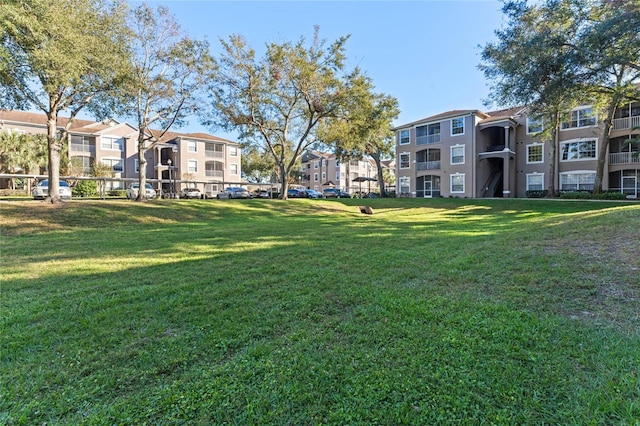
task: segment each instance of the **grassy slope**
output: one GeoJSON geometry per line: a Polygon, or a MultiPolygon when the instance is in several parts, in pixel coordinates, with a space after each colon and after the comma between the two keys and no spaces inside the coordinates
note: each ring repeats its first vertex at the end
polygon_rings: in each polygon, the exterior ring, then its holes
{"type": "Polygon", "coordinates": [[[367,200],[376,212],[373,216],[357,214],[358,200],[323,201],[293,200],[210,201],[162,200],[141,204],[123,201],[70,202],[58,207],[34,202],[1,203],[2,330],[0,424],[182,424],[492,424],[638,424],[640,416],[640,208],[639,204],[534,200],[367,200]]]}

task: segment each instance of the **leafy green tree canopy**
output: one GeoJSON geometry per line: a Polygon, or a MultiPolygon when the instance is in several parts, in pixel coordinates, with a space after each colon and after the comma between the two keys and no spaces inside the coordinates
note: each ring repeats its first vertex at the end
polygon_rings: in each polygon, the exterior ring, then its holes
{"type": "Polygon", "coordinates": [[[7,109],[22,109],[35,108],[44,112],[47,117],[49,188],[49,201],[60,202],[58,193],[60,166],[60,156],[64,134],[58,135],[57,120],[59,111],[67,111],[72,120],[85,107],[100,109],[96,98],[99,94],[113,89],[125,73],[123,69],[127,59],[127,34],[125,22],[126,4],[121,0],[4,0],[0,7],[0,107],[7,109]]]}

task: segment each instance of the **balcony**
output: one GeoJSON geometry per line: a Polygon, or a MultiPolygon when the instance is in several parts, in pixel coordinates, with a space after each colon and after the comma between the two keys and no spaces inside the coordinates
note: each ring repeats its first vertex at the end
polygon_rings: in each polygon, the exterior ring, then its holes
{"type": "Polygon", "coordinates": [[[640,151],[631,152],[609,153],[609,165],[632,164],[640,164],[640,151]]]}
{"type": "Polygon", "coordinates": [[[632,117],[618,118],[613,120],[613,130],[629,130],[633,128],[640,127],[640,116],[630,116],[632,117]]]}
{"type": "Polygon", "coordinates": [[[417,162],[416,165],[416,170],[418,171],[433,170],[439,170],[441,167],[441,161],[429,161],[427,162],[417,162]]]}
{"type": "Polygon", "coordinates": [[[432,144],[441,142],[440,141],[440,133],[436,133],[438,134],[434,134],[419,136],[416,137],[416,145],[432,144]]]}

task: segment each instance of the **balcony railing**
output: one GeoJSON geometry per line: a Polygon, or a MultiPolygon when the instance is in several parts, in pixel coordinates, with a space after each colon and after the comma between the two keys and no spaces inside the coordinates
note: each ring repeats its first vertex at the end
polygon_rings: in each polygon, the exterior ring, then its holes
{"type": "Polygon", "coordinates": [[[417,136],[416,139],[416,145],[432,144],[441,142],[440,141],[440,133],[428,135],[421,136],[417,136]]]}
{"type": "Polygon", "coordinates": [[[633,152],[611,153],[609,155],[609,164],[613,165],[620,164],[627,164],[640,163],[640,152],[635,151],[633,152]]]}
{"type": "Polygon", "coordinates": [[[441,167],[441,161],[429,161],[427,162],[417,162],[416,165],[416,170],[418,171],[431,170],[439,170],[441,167]]]}
{"type": "Polygon", "coordinates": [[[637,127],[640,127],[640,116],[630,116],[632,117],[618,118],[613,120],[613,130],[625,130],[637,127]]]}
{"type": "Polygon", "coordinates": [[[224,153],[221,151],[217,151],[205,150],[205,157],[208,158],[224,158],[224,153]]]}
{"type": "Polygon", "coordinates": [[[70,151],[73,152],[83,152],[94,153],[95,151],[95,145],[81,144],[74,143],[70,143],[70,151]]]}
{"type": "Polygon", "coordinates": [[[209,177],[223,178],[223,171],[213,170],[206,170],[205,174],[208,178],[209,177]]]}

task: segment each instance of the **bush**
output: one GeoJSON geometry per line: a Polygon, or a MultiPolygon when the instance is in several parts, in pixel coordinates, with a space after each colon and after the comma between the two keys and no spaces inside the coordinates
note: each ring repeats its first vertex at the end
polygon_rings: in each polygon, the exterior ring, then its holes
{"type": "Polygon", "coordinates": [[[548,192],[547,190],[530,190],[526,191],[526,197],[529,198],[543,198],[547,196],[548,192]]]}
{"type": "Polygon", "coordinates": [[[622,193],[618,191],[606,191],[601,193],[593,196],[594,199],[605,200],[626,200],[626,194],[622,193]]]}
{"type": "Polygon", "coordinates": [[[111,197],[126,197],[126,190],[118,189],[113,189],[115,190],[111,190],[107,191],[107,195],[111,197]]]}
{"type": "Polygon", "coordinates": [[[78,197],[89,197],[97,195],[97,182],[90,180],[80,180],[75,185],[72,192],[73,196],[78,197]]]}

